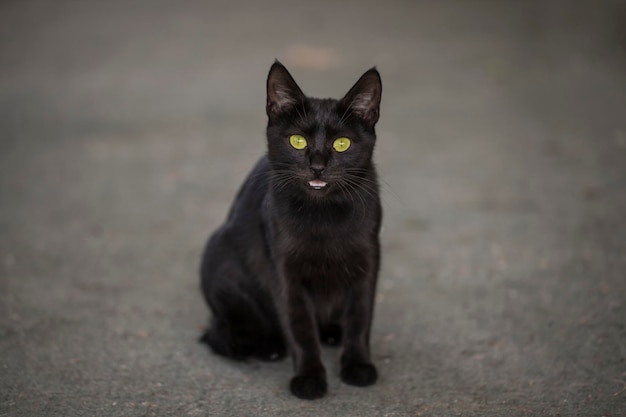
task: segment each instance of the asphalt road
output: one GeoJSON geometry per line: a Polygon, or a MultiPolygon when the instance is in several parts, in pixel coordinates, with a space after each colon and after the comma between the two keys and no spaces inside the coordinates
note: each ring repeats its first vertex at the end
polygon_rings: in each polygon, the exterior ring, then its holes
{"type": "Polygon", "coordinates": [[[0,2],[0,416],[622,416],[626,414],[626,5],[625,1],[520,1],[262,2],[21,0],[0,2]],[[234,363],[215,356],[196,341],[209,314],[199,293],[197,271],[204,240],[223,219],[241,180],[264,150],[265,78],[274,58],[282,60],[308,95],[341,97],[365,70],[376,64],[384,80],[376,159],[384,184],[383,260],[371,346],[380,374],[379,384],[364,389],[339,382],[337,350],[323,350],[329,374],[329,396],[314,402],[299,400],[289,395],[290,361],[234,363]]]}

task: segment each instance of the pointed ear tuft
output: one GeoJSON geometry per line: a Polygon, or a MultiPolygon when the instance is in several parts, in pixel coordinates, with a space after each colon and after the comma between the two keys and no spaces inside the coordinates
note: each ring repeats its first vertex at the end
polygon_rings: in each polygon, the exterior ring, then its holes
{"type": "Polygon", "coordinates": [[[373,128],[379,118],[379,112],[382,90],[382,84],[380,76],[376,68],[372,68],[362,75],[361,77],[341,101],[346,108],[351,108],[354,114],[366,122],[370,128],[373,128]]]}
{"type": "Polygon", "coordinates": [[[267,101],[266,110],[269,117],[272,117],[282,113],[294,106],[303,102],[305,97],[301,90],[285,67],[276,59],[270,70],[267,81],[267,101]]]}

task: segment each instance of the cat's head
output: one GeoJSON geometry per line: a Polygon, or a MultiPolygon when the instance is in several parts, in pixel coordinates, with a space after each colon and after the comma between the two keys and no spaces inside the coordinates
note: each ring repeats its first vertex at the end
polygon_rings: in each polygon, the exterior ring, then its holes
{"type": "Polygon", "coordinates": [[[318,99],[305,96],[285,67],[277,61],[271,67],[267,82],[267,112],[269,120],[267,130],[268,154],[275,182],[282,188],[316,199],[325,199],[340,195],[348,196],[358,189],[373,192],[375,175],[372,162],[372,156],[376,138],[374,127],[378,120],[382,88],[379,72],[373,68],[364,73],[361,77],[342,99],[318,99]]]}

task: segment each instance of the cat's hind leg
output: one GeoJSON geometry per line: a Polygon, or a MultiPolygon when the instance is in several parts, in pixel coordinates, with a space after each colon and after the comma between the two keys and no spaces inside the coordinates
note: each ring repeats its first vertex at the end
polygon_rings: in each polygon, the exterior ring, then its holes
{"type": "Polygon", "coordinates": [[[216,245],[217,237],[208,244],[203,262],[201,273],[203,293],[212,313],[210,325],[199,340],[207,344],[215,353],[238,360],[243,360],[249,357],[253,357],[264,360],[277,360],[286,356],[286,345],[277,319],[267,300],[269,296],[253,283],[254,277],[249,276],[227,245],[216,245]]]}

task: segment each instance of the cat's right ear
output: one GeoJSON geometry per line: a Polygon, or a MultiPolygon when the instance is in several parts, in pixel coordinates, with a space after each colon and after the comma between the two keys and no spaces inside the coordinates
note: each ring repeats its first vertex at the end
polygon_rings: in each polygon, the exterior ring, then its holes
{"type": "Polygon", "coordinates": [[[267,81],[267,102],[266,109],[267,113],[270,118],[285,112],[296,105],[300,105],[304,100],[305,96],[288,71],[279,61],[275,61],[270,70],[267,81]]]}

